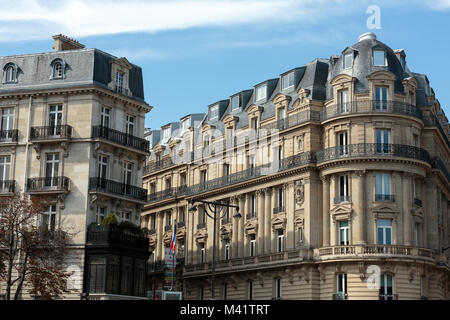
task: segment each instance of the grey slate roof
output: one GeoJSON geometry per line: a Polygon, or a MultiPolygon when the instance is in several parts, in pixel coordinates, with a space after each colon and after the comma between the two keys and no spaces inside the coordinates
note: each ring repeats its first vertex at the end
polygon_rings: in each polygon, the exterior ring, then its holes
{"type": "MultiPolygon", "coordinates": [[[[43,53],[0,57],[0,65],[2,68],[9,63],[15,63],[19,69],[17,83],[0,83],[0,93],[12,92],[20,92],[34,90],[59,89],[70,87],[81,87],[91,85],[96,85],[106,88],[111,79],[111,60],[118,58],[116,57],[97,49],[79,49],[73,50],[43,53]],[[66,77],[63,79],[51,79],[51,62],[58,58],[61,59],[66,63],[66,77]]],[[[133,99],[143,101],[144,97],[142,69],[134,64],[130,71],[129,82],[129,87],[133,95],[133,99]]]]}

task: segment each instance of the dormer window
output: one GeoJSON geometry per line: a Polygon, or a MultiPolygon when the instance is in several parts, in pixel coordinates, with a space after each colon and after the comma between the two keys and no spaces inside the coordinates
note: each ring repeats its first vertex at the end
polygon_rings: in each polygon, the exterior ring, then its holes
{"type": "Polygon", "coordinates": [[[239,95],[236,95],[231,98],[232,111],[233,110],[235,110],[239,108],[240,106],[240,99],[239,95]]]}
{"type": "Polygon", "coordinates": [[[66,66],[65,61],[59,58],[55,58],[51,63],[51,75],[50,79],[61,79],[65,78],[65,72],[66,66]]]}
{"type": "Polygon", "coordinates": [[[260,101],[266,99],[267,93],[267,85],[262,85],[256,88],[256,100],[254,101],[260,101]]]}
{"type": "Polygon", "coordinates": [[[386,61],[385,52],[384,50],[373,50],[373,65],[376,66],[385,66],[387,65],[386,61]]]}
{"type": "Polygon", "coordinates": [[[210,120],[213,120],[218,118],[219,105],[217,104],[213,106],[210,109],[210,120]]]}
{"type": "Polygon", "coordinates": [[[4,70],[3,79],[3,83],[13,83],[17,82],[17,65],[16,65],[13,63],[9,63],[4,67],[3,72],[4,70]]]}
{"type": "Polygon", "coordinates": [[[294,72],[291,72],[287,74],[282,76],[282,90],[285,90],[290,89],[294,87],[294,72]]]}
{"type": "Polygon", "coordinates": [[[165,128],[162,133],[163,135],[163,139],[166,139],[170,137],[170,128],[165,128]]]}
{"type": "Polygon", "coordinates": [[[117,92],[121,93],[123,90],[124,78],[124,74],[121,72],[117,71],[116,74],[116,92],[117,92]]]}
{"type": "Polygon", "coordinates": [[[181,122],[181,126],[182,130],[186,130],[189,129],[189,119],[186,119],[181,122]]]}
{"type": "Polygon", "coordinates": [[[353,53],[348,53],[344,55],[343,60],[343,69],[351,68],[353,64],[353,53]]]}

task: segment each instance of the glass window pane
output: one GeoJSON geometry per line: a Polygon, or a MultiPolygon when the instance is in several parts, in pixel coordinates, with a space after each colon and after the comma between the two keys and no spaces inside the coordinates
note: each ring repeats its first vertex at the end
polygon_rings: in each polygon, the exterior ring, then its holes
{"type": "Polygon", "coordinates": [[[375,66],[385,66],[385,54],[383,50],[374,50],[373,53],[373,61],[375,66]]]}

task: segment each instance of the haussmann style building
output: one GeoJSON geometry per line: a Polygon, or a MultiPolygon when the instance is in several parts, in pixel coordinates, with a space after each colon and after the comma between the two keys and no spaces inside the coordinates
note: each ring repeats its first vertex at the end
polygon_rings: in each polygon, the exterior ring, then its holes
{"type": "Polygon", "coordinates": [[[345,48],[341,54],[315,60],[210,105],[204,114],[190,114],[157,130],[148,131],[145,138],[150,142],[151,153],[144,171],[143,186],[149,193],[142,214],[142,224],[150,230],[149,290],[162,290],[164,285],[164,248],[169,246],[176,221],[177,253],[176,290],[182,291],[185,299],[210,299],[214,230],[217,238],[217,253],[215,275],[215,299],[450,299],[449,232],[450,158],[449,124],[426,75],[412,72],[407,64],[405,50],[394,50],[378,40],[372,32],[359,37],[358,42],[345,48]],[[196,203],[196,211],[190,211],[191,199],[236,204],[242,217],[236,218],[234,208],[224,212],[215,231],[208,206],[196,203]]]}
{"type": "MultiPolygon", "coordinates": [[[[60,227],[73,235],[65,262],[68,271],[73,273],[68,282],[73,292],[65,297],[73,300],[82,297],[93,299],[121,299],[142,298],[146,296],[146,265],[149,254],[148,237],[134,234],[125,234],[120,230],[97,226],[108,215],[113,212],[120,222],[126,221],[139,225],[141,208],[146,202],[147,192],[142,186],[143,167],[149,154],[149,143],[144,138],[144,126],[145,114],[152,109],[144,100],[142,69],[123,58],[118,58],[97,49],[88,49],[77,41],[62,35],[58,35],[54,38],[54,52],[0,57],[2,80],[0,87],[1,132],[0,137],[0,167],[1,193],[22,192],[38,197],[45,197],[47,206],[39,224],[50,230],[60,227]]],[[[39,298],[29,296],[25,287],[21,298],[39,298]]],[[[4,292],[4,283],[0,283],[0,297],[4,292]]]]}

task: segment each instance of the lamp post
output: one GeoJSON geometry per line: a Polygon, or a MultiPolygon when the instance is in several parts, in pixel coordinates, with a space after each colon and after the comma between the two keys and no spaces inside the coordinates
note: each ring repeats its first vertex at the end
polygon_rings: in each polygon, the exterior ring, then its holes
{"type": "Polygon", "coordinates": [[[239,211],[239,207],[237,206],[219,202],[212,202],[194,199],[190,199],[191,206],[189,209],[190,212],[194,212],[198,209],[195,207],[195,203],[200,203],[204,204],[204,211],[209,217],[213,219],[214,223],[213,233],[213,255],[212,259],[211,282],[211,299],[214,300],[215,298],[215,274],[216,252],[216,237],[217,219],[220,219],[224,217],[228,209],[232,207],[236,208],[236,213],[232,216],[237,219],[242,217],[239,211]],[[207,209],[209,209],[209,213],[207,209]]]}

